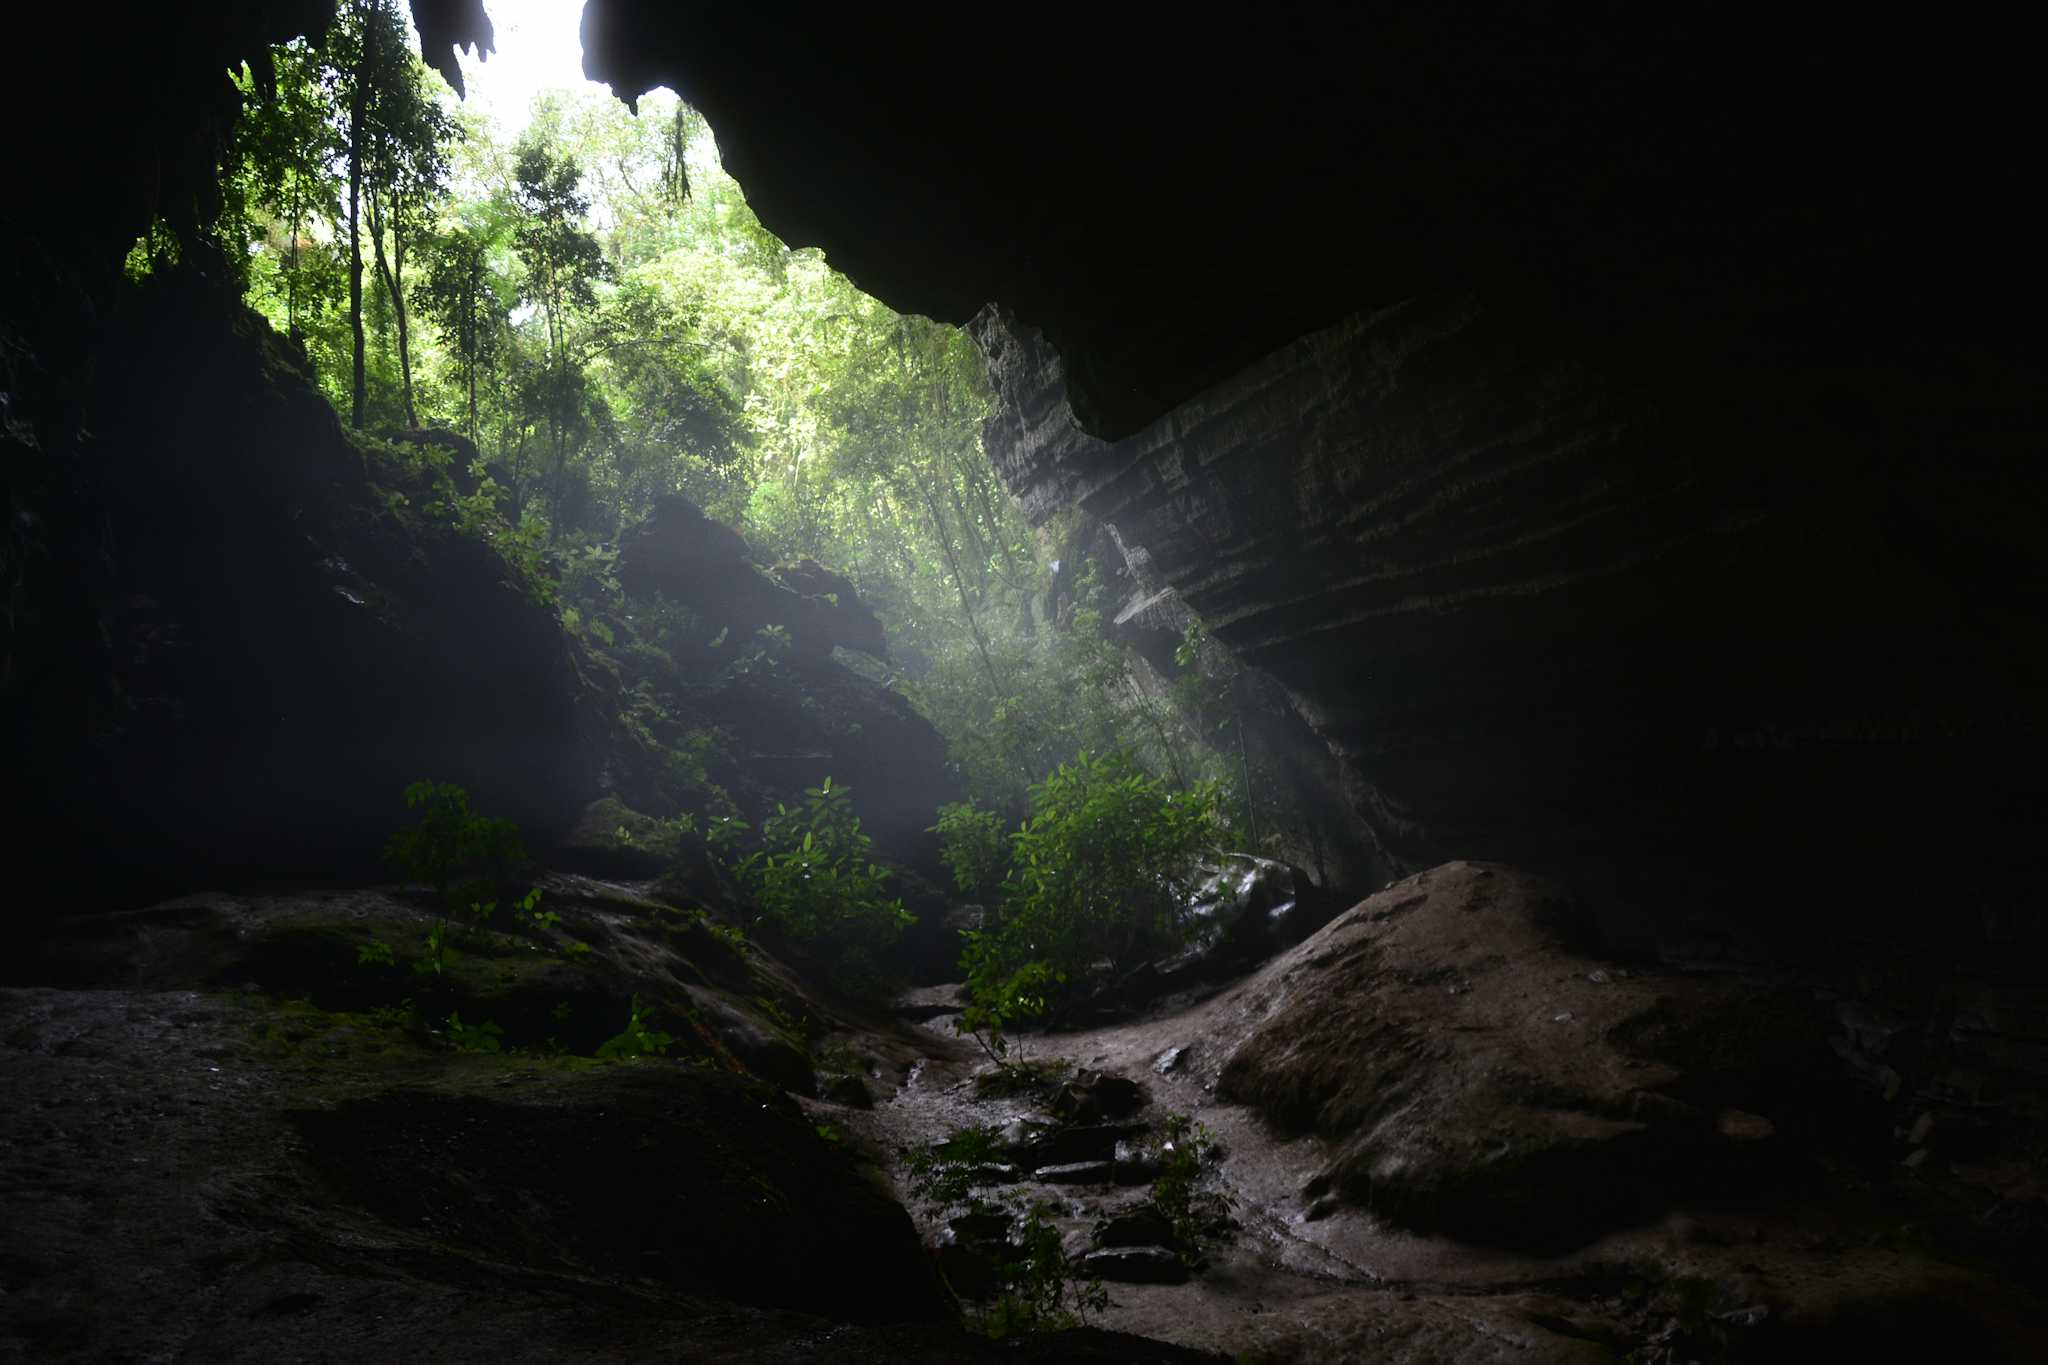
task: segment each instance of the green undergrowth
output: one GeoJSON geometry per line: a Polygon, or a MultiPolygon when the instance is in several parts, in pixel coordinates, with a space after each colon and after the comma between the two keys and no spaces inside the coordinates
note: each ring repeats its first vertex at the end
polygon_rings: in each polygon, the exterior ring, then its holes
{"type": "Polygon", "coordinates": [[[1026,1096],[1046,1100],[1071,1074],[1075,1065],[1065,1058],[1049,1058],[1030,1060],[1007,1056],[993,1067],[977,1074],[974,1079],[974,1093],[979,1100],[1026,1096]]]}
{"type": "Polygon", "coordinates": [[[1086,1274],[1080,1257],[1068,1254],[1055,1219],[1061,1210],[1050,1202],[1012,1190],[993,1197],[983,1193],[982,1170],[1003,1160],[995,1129],[983,1125],[961,1129],[939,1141],[911,1146],[903,1152],[913,1198],[933,1217],[999,1222],[1005,1231],[980,1242],[991,1290],[968,1303],[967,1324],[975,1332],[997,1339],[1063,1330],[1083,1325],[1110,1306],[1108,1295],[1099,1278],[1086,1274]]]}

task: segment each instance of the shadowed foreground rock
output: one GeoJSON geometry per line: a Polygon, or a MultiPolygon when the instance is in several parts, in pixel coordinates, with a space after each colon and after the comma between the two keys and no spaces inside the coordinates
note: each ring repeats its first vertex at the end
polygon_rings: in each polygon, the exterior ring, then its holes
{"type": "MultiPolygon", "coordinates": [[[[0,986],[0,1362],[62,1360],[539,1362],[645,1360],[793,1365],[1089,1361],[1198,1365],[1219,1358],[1110,1333],[1085,1331],[1011,1349],[967,1335],[905,1212],[845,1146],[828,1141],[793,1099],[683,1038],[686,1057],[623,1062],[452,1052],[431,1042],[405,1012],[352,998],[366,981],[421,993],[441,988],[400,968],[342,966],[328,951],[418,913],[374,892],[296,901],[182,906],[75,927],[77,953],[9,959],[8,981],[63,976],[68,987],[0,986]],[[260,975],[273,992],[201,993],[162,982],[260,975]]],[[[685,959],[623,925],[631,905],[585,901],[553,881],[570,923],[600,943],[598,968],[535,962],[580,1021],[624,956],[640,962],[640,986],[726,974],[702,950],[685,959]]],[[[518,953],[458,962],[463,995],[517,966],[518,953]]],[[[518,1035],[517,981],[495,1006],[518,1035]]]]}

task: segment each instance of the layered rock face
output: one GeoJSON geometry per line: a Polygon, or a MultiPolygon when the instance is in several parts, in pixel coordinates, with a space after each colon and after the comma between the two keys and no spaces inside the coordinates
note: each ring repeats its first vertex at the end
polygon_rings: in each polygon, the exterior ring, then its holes
{"type": "Polygon", "coordinates": [[[1648,399],[1501,325],[1470,295],[1449,293],[1353,316],[1291,345],[1121,442],[1089,436],[1071,412],[1063,366],[1041,336],[1000,309],[975,321],[1001,401],[986,441],[1006,481],[1036,519],[1076,505],[1109,523],[1138,570],[1172,591],[1247,663],[1271,673],[1345,764],[1353,804],[1395,873],[1460,854],[1507,859],[1562,875],[1611,907],[1614,930],[1639,946],[1698,951],[1687,912],[1836,927],[1901,909],[1900,882],[1935,873],[1927,848],[1972,866],[1974,901],[2010,898],[2031,858],[2039,787],[2010,756],[2038,751],[2031,677],[2013,665],[2029,644],[1961,595],[1943,568],[1955,538],[1855,520],[1865,493],[1844,489],[1840,506],[1794,507],[1730,495],[1714,476],[1724,452],[1679,429],[1648,399]],[[1899,799],[1910,791],[1943,792],[1937,804],[1899,799]]]}

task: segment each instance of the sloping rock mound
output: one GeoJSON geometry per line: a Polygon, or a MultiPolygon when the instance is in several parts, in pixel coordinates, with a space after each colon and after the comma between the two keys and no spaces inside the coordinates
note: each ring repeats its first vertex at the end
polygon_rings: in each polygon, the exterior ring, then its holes
{"type": "Polygon", "coordinates": [[[1793,1003],[1746,999],[1712,983],[1639,975],[1580,956],[1571,948],[1581,923],[1576,905],[1553,885],[1504,866],[1460,862],[1417,875],[1362,903],[1259,973],[1238,994],[1247,1031],[1220,1071],[1218,1096],[1253,1105],[1284,1131],[1317,1133],[1330,1142],[1330,1165],[1306,1194],[1336,1197],[1404,1226],[1522,1247],[1567,1245],[1661,1208],[1673,1197],[1725,1178],[1758,1179],[1784,1126],[1798,1127],[1803,1109],[1836,1092],[1821,1024],[1793,1003]]]}
{"type": "Polygon", "coordinates": [[[628,721],[618,736],[627,746],[611,765],[619,795],[635,808],[662,815],[702,805],[702,794],[677,790],[673,780],[678,752],[757,820],[827,777],[850,789],[857,813],[883,856],[934,874],[940,870],[930,826],[937,806],[958,797],[958,778],[948,767],[944,740],[902,694],[833,658],[835,649],[888,658],[883,627],[849,578],[807,559],[763,570],[742,537],[678,495],[658,498],[650,517],[620,537],[618,577],[627,599],[617,645],[593,645],[628,721]]]}
{"type": "Polygon", "coordinates": [[[882,628],[848,579],[807,558],[768,572],[758,566],[740,533],[710,518],[680,494],[658,498],[650,517],[621,536],[619,577],[627,593],[638,598],[664,597],[697,611],[711,633],[722,630],[742,639],[766,627],[780,627],[799,658],[822,659],[839,646],[887,657],[882,628]]]}

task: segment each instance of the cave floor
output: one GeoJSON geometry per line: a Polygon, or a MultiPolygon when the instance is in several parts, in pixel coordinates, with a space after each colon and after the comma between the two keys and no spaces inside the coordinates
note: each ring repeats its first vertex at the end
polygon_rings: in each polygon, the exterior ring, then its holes
{"type": "MultiPolygon", "coordinates": [[[[1205,1187],[1227,1207],[1236,1229],[1208,1249],[1208,1264],[1186,1284],[1108,1284],[1111,1306],[1094,1320],[1109,1328],[1258,1362],[1535,1362],[1772,1359],[1862,1343],[1888,1359],[1910,1339],[1951,1344],[1982,1332],[1973,1359],[2025,1359],[2000,1342],[2039,1340],[2040,1304],[1988,1268],[1943,1257],[1882,1196],[1846,1177],[1791,1196],[1781,1188],[1668,1210],[1560,1254],[1538,1254],[1411,1233],[1305,1192],[1326,1160],[1320,1138],[1276,1136],[1249,1108],[1220,1101],[1214,1092],[1224,1056],[1214,1040],[1241,1032],[1243,1003],[1231,990],[1130,1022],[1075,1032],[1030,1034],[1021,1049],[1031,1062],[1058,1061],[1142,1084],[1150,1103],[1130,1120],[1156,1126],[1168,1111],[1189,1115],[1218,1139],[1205,1187]]],[[[943,1218],[915,1203],[903,1163],[903,1148],[942,1139],[963,1127],[1051,1117],[1031,1096],[979,1098],[973,1081],[994,1067],[941,1013],[912,1026],[930,1041],[896,1092],[868,1111],[807,1102],[813,1117],[840,1125],[890,1170],[929,1243],[944,1238],[943,1218]]],[[[1146,1187],[1026,1183],[1010,1188],[1052,1203],[1069,1253],[1086,1250],[1098,1221],[1146,1201],[1146,1187]]],[[[924,1015],[954,998],[955,986],[914,991],[903,1003],[924,1015]]],[[[888,1051],[901,1069],[900,1034],[888,1051]]]]}
{"type": "MultiPolygon", "coordinates": [[[[855,1326],[814,1307],[832,1294],[870,1315],[912,1292],[942,1228],[910,1198],[903,1148],[1034,1114],[1032,1096],[978,1099],[974,1079],[990,1065],[942,1013],[914,1023],[823,1000],[763,954],[717,960],[718,939],[622,885],[554,878],[547,896],[593,951],[578,963],[517,944],[464,970],[508,975],[492,1009],[513,1030],[525,995],[622,1018],[618,994],[668,987],[767,1067],[801,1054],[762,1031],[792,1009],[813,1013],[812,1058],[865,1056],[872,1109],[797,1099],[697,1058],[614,1065],[576,1056],[478,1055],[423,1037],[394,999],[422,979],[394,969],[380,994],[353,998],[379,971],[355,961],[371,925],[412,952],[430,916],[383,891],[193,898],[8,950],[0,986],[0,1361],[578,1360],[917,1362],[1191,1359],[1126,1337],[1070,1333],[1013,1346],[977,1340],[943,1319],[855,1326]],[[829,1232],[821,1196],[860,1216],[867,1183],[843,1149],[879,1164],[916,1221],[876,1243],[871,1226],[846,1224],[849,1252],[776,1279],[782,1248],[829,1232]],[[736,1151],[739,1176],[789,1182],[781,1210],[731,1210],[732,1171],[703,1171],[736,1151]],[[682,996],[673,978],[701,968],[754,1013],[714,1014],[727,995],[682,996]],[[763,1277],[721,1291],[715,1272],[749,1236],[763,1277]],[[796,1162],[760,1156],[791,1129],[809,1144],[796,1162]],[[843,1150],[811,1139],[814,1124],[842,1134],[843,1150]]],[[[1941,1350],[1953,1359],[2032,1360],[2045,1339],[2037,1269],[1982,1264],[1945,1250],[1892,1178],[1843,1169],[1706,1204],[1681,1204],[1565,1252],[1543,1255],[1409,1233],[1308,1190],[1329,1156],[1321,1139],[1276,1136],[1250,1109],[1218,1100],[1217,1078],[1250,1008],[1234,986],[1121,1024],[1022,1039],[1029,1055],[1139,1082],[1149,1099],[1132,1118],[1157,1130],[1168,1112],[1190,1115],[1219,1139],[1204,1183],[1236,1225],[1187,1284],[1112,1284],[1099,1327],[1258,1363],[1631,1361],[1639,1365],[1941,1350]]],[[[1017,1191],[1053,1202],[1070,1251],[1088,1247],[1097,1221],[1145,1198],[1143,1185],[1025,1183],[1017,1191]]],[[[952,994],[941,986],[912,999],[928,1015],[952,994]]]]}

